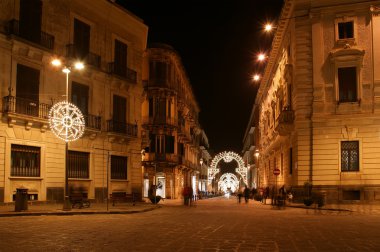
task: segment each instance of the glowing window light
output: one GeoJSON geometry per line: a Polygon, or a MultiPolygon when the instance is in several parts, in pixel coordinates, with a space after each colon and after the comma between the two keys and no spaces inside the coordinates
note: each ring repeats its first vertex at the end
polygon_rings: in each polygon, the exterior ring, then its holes
{"type": "Polygon", "coordinates": [[[53,105],[49,112],[49,121],[50,127],[53,133],[59,138],[67,142],[74,141],[78,139],[83,135],[85,128],[85,121],[83,116],[80,110],[74,104],[64,101],[57,103],[53,105]]]}

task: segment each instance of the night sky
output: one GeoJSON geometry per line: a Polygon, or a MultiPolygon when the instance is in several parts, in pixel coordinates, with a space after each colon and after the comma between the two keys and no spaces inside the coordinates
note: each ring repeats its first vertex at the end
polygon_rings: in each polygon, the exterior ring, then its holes
{"type": "Polygon", "coordinates": [[[256,61],[255,55],[261,51],[270,52],[272,36],[264,33],[261,26],[268,21],[275,21],[278,17],[284,0],[185,0],[181,1],[157,0],[120,0],[117,2],[142,19],[149,28],[148,43],[157,42],[167,43],[175,48],[179,53],[201,109],[199,120],[209,139],[210,147],[216,154],[222,151],[231,150],[241,154],[243,137],[246,129],[258,86],[251,79],[252,74],[261,68],[256,61]]]}

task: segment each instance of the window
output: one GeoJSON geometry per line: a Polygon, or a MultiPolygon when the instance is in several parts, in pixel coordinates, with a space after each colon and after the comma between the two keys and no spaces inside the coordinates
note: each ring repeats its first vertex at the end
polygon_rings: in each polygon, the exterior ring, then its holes
{"type": "Polygon", "coordinates": [[[339,97],[339,102],[355,102],[358,100],[357,97],[357,82],[356,67],[344,67],[342,68],[338,68],[338,75],[339,97]]]}
{"type": "Polygon", "coordinates": [[[83,152],[73,151],[69,151],[68,154],[68,178],[73,178],[88,179],[89,177],[89,153],[83,152]]]}
{"type": "Polygon", "coordinates": [[[16,95],[16,112],[19,113],[34,116],[38,116],[39,112],[39,87],[40,71],[36,69],[32,68],[19,64],[17,66],[16,95]]]}
{"type": "Polygon", "coordinates": [[[153,98],[149,98],[149,117],[153,117],[154,113],[153,109],[154,107],[154,100],[153,98]]]}
{"type": "Polygon", "coordinates": [[[12,144],[11,147],[11,176],[24,177],[40,177],[40,147],[36,147],[20,145],[12,144]]]}
{"type": "Polygon", "coordinates": [[[75,55],[81,59],[84,59],[89,54],[90,42],[90,26],[87,24],[77,19],[74,19],[74,37],[75,55]]]}
{"type": "Polygon", "coordinates": [[[150,142],[150,153],[152,153],[156,152],[156,136],[155,134],[151,134],[150,132],[149,136],[150,142]]]}
{"type": "Polygon", "coordinates": [[[292,174],[293,168],[293,152],[291,147],[289,150],[289,174],[292,174]]]}
{"type": "Polygon", "coordinates": [[[127,74],[127,50],[128,48],[126,44],[118,40],[115,40],[114,57],[114,69],[115,73],[121,76],[126,76],[127,74]]]}
{"type": "Polygon", "coordinates": [[[342,141],[341,144],[341,171],[359,171],[359,141],[342,141]]]}
{"type": "Polygon", "coordinates": [[[165,135],[165,148],[166,146],[165,151],[167,153],[174,153],[174,145],[175,141],[173,140],[175,140],[174,136],[165,135]]]}
{"type": "Polygon", "coordinates": [[[20,0],[20,10],[19,31],[21,36],[26,39],[36,43],[41,43],[41,33],[42,11],[42,0],[20,0]]]}
{"type": "Polygon", "coordinates": [[[89,87],[81,84],[74,82],[72,84],[72,96],[71,96],[73,104],[75,104],[81,111],[84,115],[87,115],[88,113],[88,109],[89,91],[89,87]]]}
{"type": "Polygon", "coordinates": [[[122,123],[126,123],[126,98],[116,95],[114,95],[113,98],[113,121],[116,122],[122,123]]]}
{"type": "Polygon", "coordinates": [[[345,39],[354,38],[354,25],[353,21],[348,21],[350,22],[339,22],[338,25],[338,38],[341,39],[345,39]]]}
{"type": "Polygon", "coordinates": [[[114,179],[127,180],[127,166],[128,158],[126,157],[120,156],[116,156],[112,155],[111,158],[111,179],[114,179]]]}

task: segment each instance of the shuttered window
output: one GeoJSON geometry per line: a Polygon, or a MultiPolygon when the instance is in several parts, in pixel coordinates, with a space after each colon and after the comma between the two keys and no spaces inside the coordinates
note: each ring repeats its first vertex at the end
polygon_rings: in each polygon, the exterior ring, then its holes
{"type": "Polygon", "coordinates": [[[90,42],[90,26],[87,24],[77,19],[74,19],[74,37],[75,53],[77,58],[83,59],[89,54],[90,42]]]}
{"type": "Polygon", "coordinates": [[[339,68],[338,71],[339,98],[339,102],[355,102],[358,100],[357,97],[357,80],[356,67],[346,67],[342,68],[339,68]]]}
{"type": "Polygon", "coordinates": [[[127,50],[128,48],[126,44],[118,40],[115,40],[114,57],[114,61],[115,73],[116,73],[121,76],[126,76],[127,68],[127,50]]]}
{"type": "Polygon", "coordinates": [[[72,84],[72,94],[71,99],[72,97],[72,103],[76,105],[81,111],[84,115],[87,115],[88,113],[88,109],[89,91],[89,87],[81,84],[74,82],[72,84]]]}
{"type": "Polygon", "coordinates": [[[42,4],[41,0],[20,0],[20,17],[19,26],[20,36],[28,40],[39,44],[41,40],[41,33],[42,11],[42,4]]]}

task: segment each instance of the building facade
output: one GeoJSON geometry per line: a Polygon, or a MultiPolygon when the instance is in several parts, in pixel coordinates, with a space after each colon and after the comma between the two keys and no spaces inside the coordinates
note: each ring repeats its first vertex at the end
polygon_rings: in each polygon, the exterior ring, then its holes
{"type": "Polygon", "coordinates": [[[260,186],[284,185],[288,188],[292,187],[296,195],[302,196],[302,191],[305,183],[313,184],[313,190],[324,193],[328,202],[375,201],[380,199],[380,140],[379,85],[380,81],[379,68],[379,43],[380,20],[378,14],[380,1],[341,0],[327,1],[286,0],[277,24],[271,51],[255,102],[255,108],[259,110],[258,127],[260,135],[258,148],[260,152],[259,164],[260,174],[260,186]],[[278,177],[273,174],[274,168],[280,170],[278,177]]]}
{"type": "Polygon", "coordinates": [[[5,0],[0,2],[0,77],[1,83],[0,162],[0,202],[12,202],[17,188],[28,188],[28,200],[49,201],[59,201],[63,199],[65,184],[65,171],[67,167],[68,188],[80,188],[90,199],[104,201],[111,192],[142,193],[141,146],[141,108],[143,100],[142,69],[143,54],[146,48],[148,27],[141,20],[111,1],[101,0],[64,1],[30,0],[5,0]],[[86,128],[83,137],[68,144],[68,154],[65,150],[65,142],[56,137],[49,128],[49,110],[53,104],[66,99],[66,75],[68,79],[68,100],[76,105],[81,111],[85,119],[86,128]],[[52,67],[51,60],[58,57],[66,67],[71,67],[75,60],[82,60],[86,67],[81,71],[76,71],[72,68],[70,74],[65,75],[60,68],[52,67]]]}
{"type": "Polygon", "coordinates": [[[148,197],[148,190],[153,185],[157,185],[158,189],[157,194],[164,198],[182,198],[182,191],[185,186],[192,186],[194,194],[198,191],[200,180],[204,180],[203,166],[200,162],[201,158],[209,158],[205,155],[202,156],[202,152],[208,149],[208,140],[198,121],[198,116],[200,110],[188,78],[178,53],[171,46],[164,44],[151,44],[144,55],[143,77],[145,94],[142,110],[142,118],[145,153],[143,157],[144,173],[144,195],[148,197]]]}

